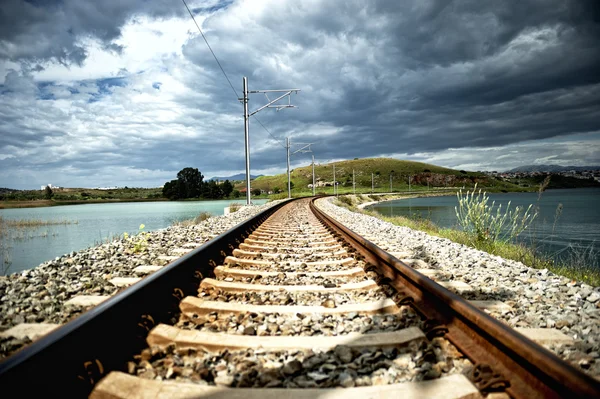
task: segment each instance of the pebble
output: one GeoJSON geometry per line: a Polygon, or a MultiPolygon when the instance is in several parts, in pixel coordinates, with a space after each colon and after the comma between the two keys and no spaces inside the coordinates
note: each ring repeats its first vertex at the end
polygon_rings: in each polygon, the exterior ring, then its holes
{"type": "MultiPolygon", "coordinates": [[[[136,277],[134,270],[139,265],[160,265],[160,256],[170,256],[172,250],[193,243],[200,245],[254,215],[280,202],[275,201],[259,206],[245,206],[230,215],[212,217],[196,225],[188,226],[173,226],[147,233],[147,244],[141,252],[135,252],[133,240],[119,239],[77,252],[72,252],[51,260],[31,269],[0,277],[0,332],[23,322],[52,323],[62,324],[78,316],[87,309],[63,306],[66,301],[77,295],[113,295],[124,289],[112,285],[108,280],[117,277],[136,277]]],[[[0,360],[30,342],[22,342],[12,339],[6,339],[0,342],[0,360]]]]}
{"type": "MultiPolygon", "coordinates": [[[[546,269],[541,270],[528,267],[517,261],[509,260],[444,239],[405,227],[397,226],[368,215],[357,213],[333,204],[334,198],[325,198],[317,201],[317,206],[354,231],[389,252],[403,252],[412,254],[411,258],[425,262],[428,268],[441,272],[441,277],[433,277],[434,280],[464,282],[473,287],[473,291],[461,293],[464,298],[470,300],[493,300],[502,301],[511,306],[510,310],[491,310],[487,313],[512,327],[555,328],[577,340],[571,345],[554,345],[549,347],[554,353],[593,376],[600,378],[600,287],[594,287],[553,273],[546,269]]],[[[414,268],[422,268],[413,263],[414,268]]]]}

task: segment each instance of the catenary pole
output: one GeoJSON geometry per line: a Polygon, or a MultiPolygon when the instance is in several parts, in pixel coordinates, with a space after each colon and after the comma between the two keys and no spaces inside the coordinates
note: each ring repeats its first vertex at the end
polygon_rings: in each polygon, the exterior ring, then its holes
{"type": "Polygon", "coordinates": [[[315,196],[315,168],[314,159],[314,155],[312,155],[312,188],[313,196],[315,196]]]}
{"type": "Polygon", "coordinates": [[[245,138],[245,151],[246,169],[246,173],[247,205],[251,205],[250,171],[249,134],[249,125],[248,102],[248,85],[247,78],[243,76],[243,92],[244,114],[245,138]]]}
{"type": "Polygon", "coordinates": [[[352,176],[353,182],[353,192],[354,196],[356,194],[355,187],[355,172],[353,168],[352,174],[353,172],[352,176]]]}
{"type": "Polygon", "coordinates": [[[374,192],[374,175],[372,172],[372,195],[374,192]]]}
{"type": "Polygon", "coordinates": [[[336,188],[337,188],[335,172],[335,164],[333,164],[333,183],[334,185],[333,194],[336,195],[336,188]]]}
{"type": "Polygon", "coordinates": [[[291,194],[290,165],[290,140],[288,136],[286,139],[287,159],[287,169],[288,189],[288,198],[291,198],[291,194]]]}
{"type": "Polygon", "coordinates": [[[292,93],[298,93],[300,89],[287,89],[265,90],[255,90],[249,91],[247,77],[243,77],[243,98],[238,98],[244,105],[245,144],[246,162],[246,179],[247,201],[247,205],[251,204],[250,170],[249,147],[249,117],[266,108],[274,108],[278,111],[285,108],[296,108],[296,106],[292,105],[290,97],[292,93]],[[264,93],[268,102],[251,113],[248,112],[248,94],[253,94],[256,93],[264,93]],[[268,97],[270,93],[285,93],[272,100],[268,97]],[[277,102],[283,99],[288,96],[288,104],[283,104],[277,102]]]}

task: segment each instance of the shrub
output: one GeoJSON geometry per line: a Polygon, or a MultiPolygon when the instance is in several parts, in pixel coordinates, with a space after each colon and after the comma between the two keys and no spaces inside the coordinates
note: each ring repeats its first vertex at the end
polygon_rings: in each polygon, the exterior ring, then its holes
{"type": "Polygon", "coordinates": [[[522,208],[517,206],[514,211],[510,209],[511,201],[507,205],[506,210],[502,211],[502,205],[498,205],[494,213],[495,201],[488,205],[489,197],[480,188],[476,196],[475,192],[477,187],[476,184],[472,192],[468,191],[464,196],[461,189],[457,194],[459,204],[455,209],[458,222],[462,227],[464,231],[474,234],[478,241],[510,241],[514,239],[527,228],[532,221],[536,218],[537,212],[530,213],[532,204],[524,212],[522,208]]]}
{"type": "Polygon", "coordinates": [[[338,197],[338,199],[340,202],[349,206],[353,206],[353,201],[351,197],[344,195],[346,196],[342,196],[338,197]]]}
{"type": "Polygon", "coordinates": [[[197,224],[201,223],[201,222],[206,220],[212,217],[212,214],[209,212],[202,212],[194,219],[194,223],[197,224]]]}
{"type": "Polygon", "coordinates": [[[229,207],[230,213],[233,213],[237,211],[241,208],[241,205],[238,203],[231,203],[229,207]]]}

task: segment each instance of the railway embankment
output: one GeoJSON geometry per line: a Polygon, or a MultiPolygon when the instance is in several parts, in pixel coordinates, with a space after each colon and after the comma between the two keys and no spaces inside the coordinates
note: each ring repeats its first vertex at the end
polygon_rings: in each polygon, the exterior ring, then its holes
{"type": "Polygon", "coordinates": [[[535,328],[539,335],[534,338],[556,354],[592,375],[600,378],[600,287],[594,287],[553,273],[547,270],[528,267],[519,262],[498,257],[443,238],[431,236],[423,232],[395,225],[371,216],[351,211],[333,204],[334,198],[317,200],[317,205],[327,213],[357,233],[388,252],[399,255],[403,261],[414,268],[428,273],[428,277],[438,281],[453,281],[457,286],[464,284],[467,289],[461,291],[461,295],[468,300],[485,301],[498,304],[485,309],[487,313],[513,328],[535,328]]]}

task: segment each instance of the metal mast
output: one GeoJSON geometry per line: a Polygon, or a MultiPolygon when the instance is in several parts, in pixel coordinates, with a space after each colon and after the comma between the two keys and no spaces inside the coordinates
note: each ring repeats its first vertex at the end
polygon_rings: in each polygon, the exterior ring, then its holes
{"type": "Polygon", "coordinates": [[[246,171],[246,175],[247,205],[251,205],[250,170],[250,161],[249,154],[250,156],[249,145],[249,125],[248,102],[248,89],[247,78],[243,76],[243,95],[244,115],[245,137],[245,149],[246,171]]]}
{"type": "Polygon", "coordinates": [[[291,104],[291,94],[299,92],[299,89],[264,90],[255,90],[249,91],[247,77],[243,77],[243,98],[238,99],[244,103],[245,144],[246,166],[246,178],[247,200],[247,205],[251,204],[250,170],[249,147],[249,117],[266,108],[274,108],[278,111],[284,108],[297,108],[291,104]],[[268,103],[251,113],[248,112],[248,94],[252,94],[254,93],[264,93],[268,103]],[[272,100],[269,98],[268,93],[285,93],[272,100]],[[277,102],[286,97],[288,97],[288,104],[277,104],[277,102]]]}
{"type": "Polygon", "coordinates": [[[372,172],[372,195],[374,192],[374,175],[372,172]]]}
{"type": "Polygon", "coordinates": [[[336,195],[336,185],[335,168],[335,164],[333,164],[333,185],[334,183],[333,195],[336,195]]]}
{"type": "Polygon", "coordinates": [[[291,187],[290,168],[290,140],[288,136],[286,139],[287,164],[287,169],[288,189],[288,198],[291,198],[291,187]]]}
{"type": "MultiPolygon", "coordinates": [[[[291,198],[291,184],[290,161],[290,156],[295,154],[299,152],[305,153],[312,152],[310,146],[314,143],[296,143],[296,145],[304,145],[301,148],[291,153],[290,154],[291,145],[291,141],[289,137],[286,140],[287,164],[288,191],[288,198],[291,198]]],[[[314,162],[314,155],[313,160],[314,162]]],[[[313,168],[314,170],[314,165],[313,168]]]]}
{"type": "Polygon", "coordinates": [[[312,155],[312,188],[313,196],[315,196],[315,170],[314,159],[314,155],[312,155]]]}

